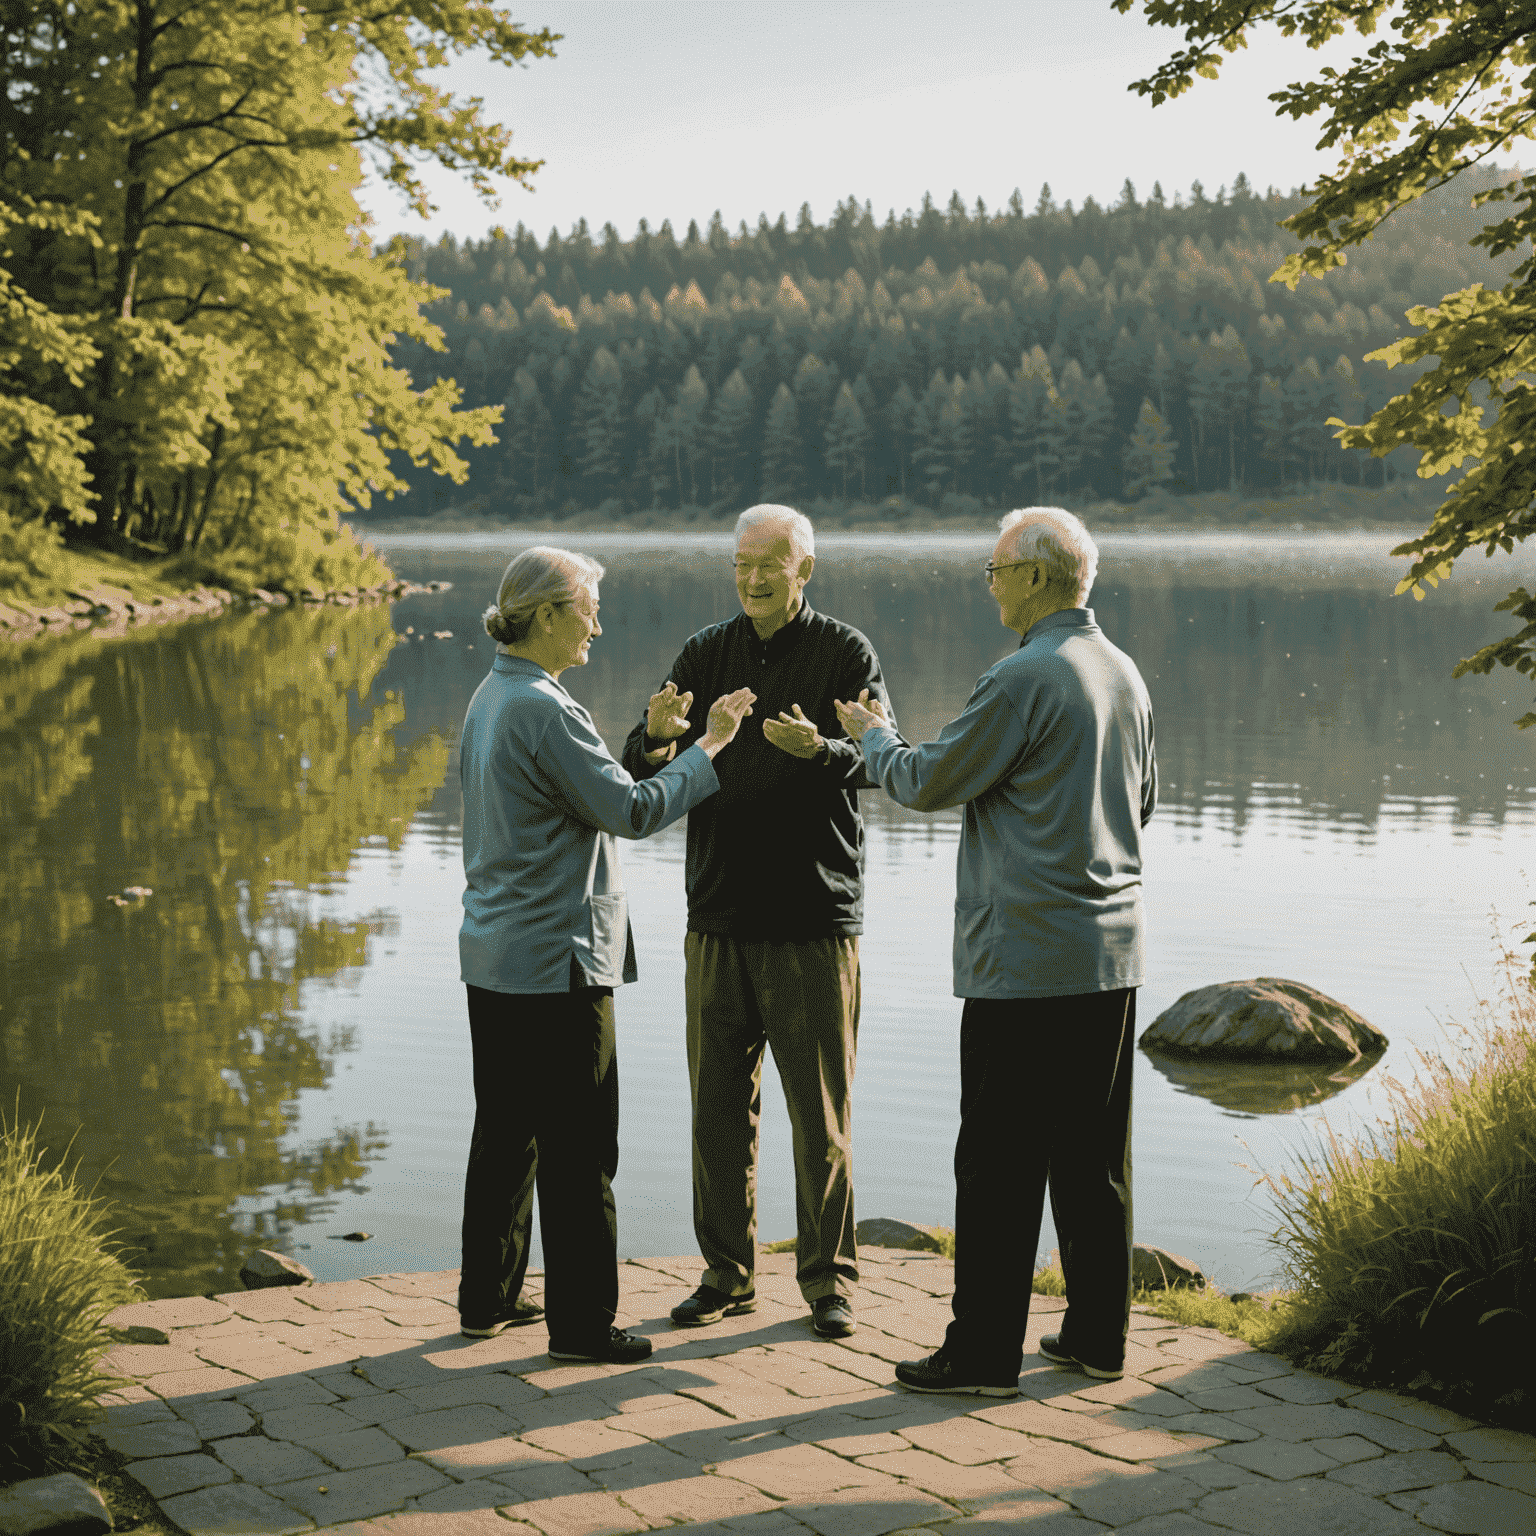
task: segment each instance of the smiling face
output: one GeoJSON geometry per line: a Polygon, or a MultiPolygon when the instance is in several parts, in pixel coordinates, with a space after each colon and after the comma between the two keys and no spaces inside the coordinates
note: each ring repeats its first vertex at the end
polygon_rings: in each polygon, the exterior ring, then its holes
{"type": "Polygon", "coordinates": [[[552,638],[561,651],[561,667],[583,665],[588,662],[591,640],[603,633],[598,620],[599,604],[597,587],[577,588],[572,601],[555,608],[553,616],[554,632],[552,638]]]}
{"type": "Polygon", "coordinates": [[[793,543],[783,525],[764,523],[743,530],[737,542],[735,557],[735,580],[743,610],[761,633],[782,627],[799,607],[802,591],[814,567],[814,557],[809,555],[797,560],[793,543]]]}

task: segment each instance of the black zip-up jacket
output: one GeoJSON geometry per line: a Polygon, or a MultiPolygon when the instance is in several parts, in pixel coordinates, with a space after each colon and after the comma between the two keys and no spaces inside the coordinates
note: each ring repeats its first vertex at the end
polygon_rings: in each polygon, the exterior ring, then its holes
{"type": "MultiPolygon", "coordinates": [[[[795,941],[862,933],[864,833],[856,791],[873,787],[865,775],[861,748],[841,728],[832,700],[855,700],[866,686],[895,720],[875,651],[861,631],[813,611],[803,598],[796,616],[764,643],[746,614],[701,630],[687,641],[667,675],[680,692],[693,692],[689,729],[677,742],[678,753],[705,734],[709,707],[720,697],[746,685],[758,696],[734,741],[714,759],[721,788],[688,814],[686,865],[689,930],[746,940],[795,941]],[[815,759],[801,759],[769,743],[761,728],[797,703],[817,727],[828,749],[815,759]]],[[[621,762],[637,780],[658,771],[643,755],[666,744],[647,737],[645,716],[626,738],[621,762]]]]}

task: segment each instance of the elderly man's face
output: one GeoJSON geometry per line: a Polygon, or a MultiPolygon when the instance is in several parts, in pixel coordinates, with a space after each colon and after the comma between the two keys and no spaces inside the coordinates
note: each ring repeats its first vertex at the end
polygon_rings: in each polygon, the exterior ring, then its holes
{"type": "Polygon", "coordinates": [[[990,580],[990,589],[993,597],[999,604],[1001,624],[1022,634],[1029,626],[1029,613],[1040,601],[1042,581],[1031,581],[1037,571],[1044,577],[1044,570],[1037,561],[1021,562],[1012,548],[1014,541],[1006,531],[999,537],[990,559],[994,570],[990,580]]]}
{"type": "Polygon", "coordinates": [[[814,567],[814,557],[806,556],[797,561],[793,544],[783,528],[772,523],[744,529],[737,542],[735,557],[735,580],[742,607],[748,617],[759,622],[786,615],[798,606],[801,593],[814,567]]]}

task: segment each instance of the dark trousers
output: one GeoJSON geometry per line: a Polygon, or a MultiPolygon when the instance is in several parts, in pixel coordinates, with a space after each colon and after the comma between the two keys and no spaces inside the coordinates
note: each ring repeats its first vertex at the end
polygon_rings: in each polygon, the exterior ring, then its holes
{"type": "Polygon", "coordinates": [[[849,1296],[858,1278],[851,1170],[851,1090],[855,1070],[860,999],[859,939],[850,935],[797,942],[748,941],[690,931],[685,938],[686,1029],[692,1103],[694,1227],[706,1266],[703,1282],[732,1296],[752,1292],[755,1282],[758,1147],[763,1053],[770,1048],[784,1091],[792,1133],[797,1212],[797,1282],[807,1302],[833,1293],[849,1296]]]}
{"type": "Polygon", "coordinates": [[[462,1319],[487,1320],[503,1314],[519,1296],[527,1266],[535,1187],[545,1262],[545,1310],[552,1339],[584,1339],[611,1326],[617,1309],[616,1218],[611,1182],[617,1169],[619,1094],[611,988],[576,988],[565,994],[506,994],[467,986],[476,1109],[465,1187],[459,1310],[462,1319]]]}
{"type": "Polygon", "coordinates": [[[1131,1292],[1131,1093],[1135,1015],[1135,988],[1050,998],[965,1001],[961,1031],[961,1125],[956,1146],[956,1256],[953,1313],[945,1347],[962,1359],[1006,1367],[1021,1362],[1045,1193],[1048,1188],[1066,1282],[1068,1306],[1060,1328],[1065,1348],[1094,1365],[1123,1361],[1131,1292]]]}

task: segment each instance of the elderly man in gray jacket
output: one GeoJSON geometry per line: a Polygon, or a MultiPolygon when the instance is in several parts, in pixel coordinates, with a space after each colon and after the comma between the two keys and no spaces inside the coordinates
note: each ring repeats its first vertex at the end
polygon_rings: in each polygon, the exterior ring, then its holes
{"type": "Polygon", "coordinates": [[[1156,781],[1150,697],[1133,661],[1105,638],[1086,602],[1097,568],[1097,550],[1081,520],[1057,508],[1036,508],[1007,514],[986,574],[1003,625],[1021,634],[1020,647],[981,676],[963,712],[932,741],[908,748],[873,708],[837,703],[842,726],[862,744],[868,774],[902,805],[928,811],[964,804],[964,829],[959,849],[953,954],[955,994],[965,1000],[961,1028],[961,1125],[956,1148],[956,1264],[953,1315],[944,1346],[926,1359],[898,1364],[897,1379],[918,1391],[1016,1395],[1046,1188],[1060,1241],[1068,1303],[1060,1332],[1043,1338],[1041,1355],[1106,1381],[1121,1377],[1129,1313],[1132,1229],[1130,1115],[1136,989],[1143,980],[1142,830],[1155,809],[1156,781]]]}

